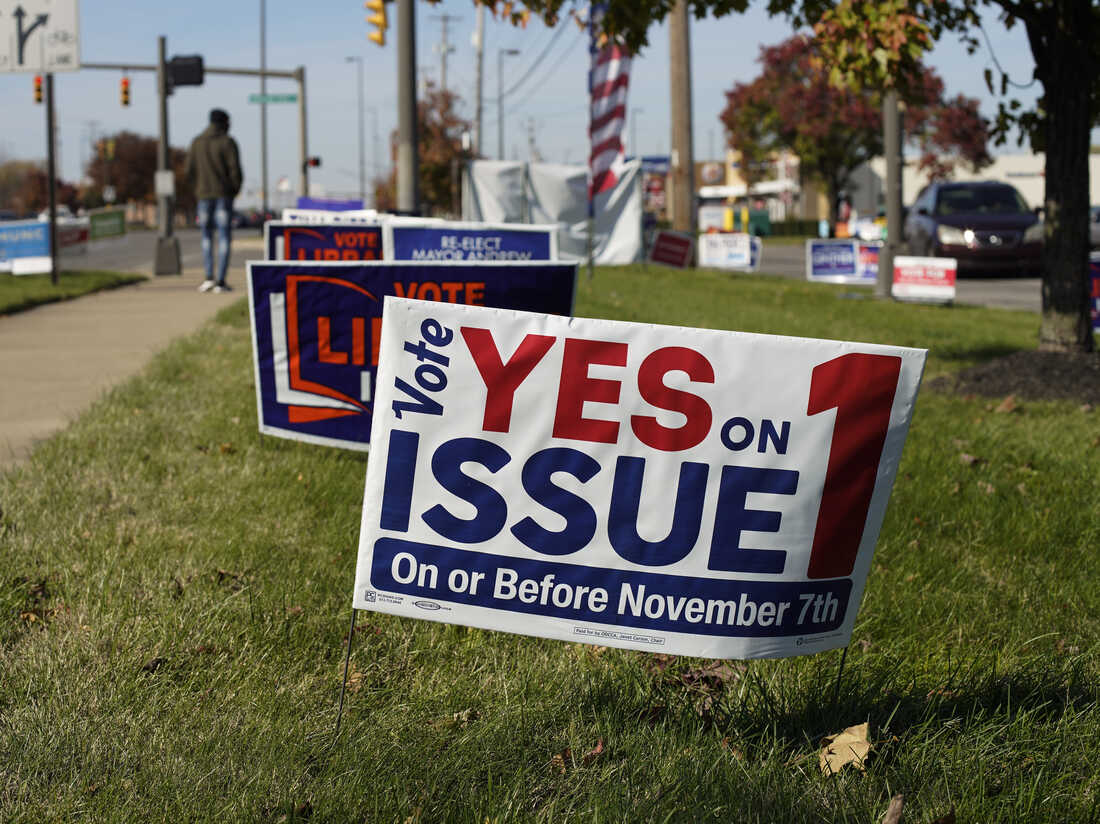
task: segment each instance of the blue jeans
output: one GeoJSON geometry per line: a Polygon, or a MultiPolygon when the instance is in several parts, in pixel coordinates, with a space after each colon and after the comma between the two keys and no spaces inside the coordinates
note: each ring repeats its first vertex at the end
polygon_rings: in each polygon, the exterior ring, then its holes
{"type": "Polygon", "coordinates": [[[231,233],[232,198],[221,197],[198,200],[198,221],[201,231],[201,245],[205,269],[206,280],[214,280],[214,234],[217,229],[217,283],[224,284],[230,255],[231,233]]]}

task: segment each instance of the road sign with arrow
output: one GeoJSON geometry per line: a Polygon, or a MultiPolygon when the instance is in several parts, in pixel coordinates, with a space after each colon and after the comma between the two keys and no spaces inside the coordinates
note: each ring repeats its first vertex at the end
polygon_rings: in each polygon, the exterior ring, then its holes
{"type": "Polygon", "coordinates": [[[78,0],[0,0],[0,73],[9,72],[44,73],[75,70],[80,69],[78,0]]]}

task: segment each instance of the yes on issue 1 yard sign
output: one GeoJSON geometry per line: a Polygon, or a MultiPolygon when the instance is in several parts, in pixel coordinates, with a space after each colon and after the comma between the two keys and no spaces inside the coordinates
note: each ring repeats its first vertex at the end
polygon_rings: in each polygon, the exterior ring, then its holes
{"type": "Polygon", "coordinates": [[[810,653],[845,645],[850,636],[911,417],[926,354],[924,350],[563,317],[387,297],[384,308],[371,459],[368,466],[354,597],[356,608],[574,641],[706,657],[768,657],[810,653]]]}

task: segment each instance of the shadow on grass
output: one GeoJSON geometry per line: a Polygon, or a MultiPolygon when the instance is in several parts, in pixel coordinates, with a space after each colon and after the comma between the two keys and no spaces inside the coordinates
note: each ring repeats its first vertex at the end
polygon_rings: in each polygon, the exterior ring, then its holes
{"type": "MultiPolygon", "coordinates": [[[[629,674],[636,700],[632,707],[620,706],[621,711],[649,724],[713,728],[719,735],[735,734],[742,740],[766,742],[794,754],[849,725],[869,720],[874,739],[939,730],[950,722],[1005,723],[1026,718],[1029,723],[1051,724],[1082,707],[1100,702],[1100,687],[1081,658],[1037,659],[1001,669],[988,658],[975,658],[938,673],[916,672],[911,666],[884,658],[848,667],[836,691],[836,657],[828,655],[810,669],[764,672],[756,663],[723,662],[733,666],[733,676],[723,681],[707,676],[698,659],[681,659],[674,669],[657,674],[640,666],[619,671],[620,677],[629,674]]],[[[586,698],[598,705],[602,693],[595,689],[586,698]]]]}
{"type": "Polygon", "coordinates": [[[984,362],[1011,355],[1023,350],[1022,348],[1003,345],[992,345],[969,348],[937,347],[936,354],[942,360],[950,362],[984,362]]]}
{"type": "Polygon", "coordinates": [[[1053,724],[1066,714],[1100,700],[1100,690],[1082,659],[1039,660],[1001,669],[987,659],[974,659],[939,677],[927,674],[915,675],[886,661],[859,667],[857,672],[845,673],[834,705],[832,681],[816,695],[800,690],[793,696],[777,695],[761,678],[751,679],[740,697],[723,701],[714,721],[719,728],[735,728],[742,734],[770,735],[794,748],[864,719],[871,721],[873,737],[896,736],[903,739],[909,734],[942,727],[949,722],[1010,722],[1024,718],[1033,723],[1053,724]]]}

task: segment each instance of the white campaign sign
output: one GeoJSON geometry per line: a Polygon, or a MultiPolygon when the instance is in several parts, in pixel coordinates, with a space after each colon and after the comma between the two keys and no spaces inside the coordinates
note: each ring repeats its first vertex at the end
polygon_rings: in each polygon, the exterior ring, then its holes
{"type": "Polygon", "coordinates": [[[910,256],[895,256],[894,261],[894,271],[892,287],[892,294],[896,299],[944,303],[950,303],[954,301],[956,294],[957,261],[953,258],[920,257],[910,256]]]}
{"type": "Polygon", "coordinates": [[[742,269],[748,269],[752,266],[751,243],[752,239],[750,235],[742,233],[704,233],[699,236],[698,259],[699,266],[708,267],[742,269]]]}
{"type": "Polygon", "coordinates": [[[848,644],[909,425],[926,355],[925,350],[564,317],[386,297],[353,605],[357,608],[572,641],[707,657],[774,657],[817,652],[848,644]]]}

